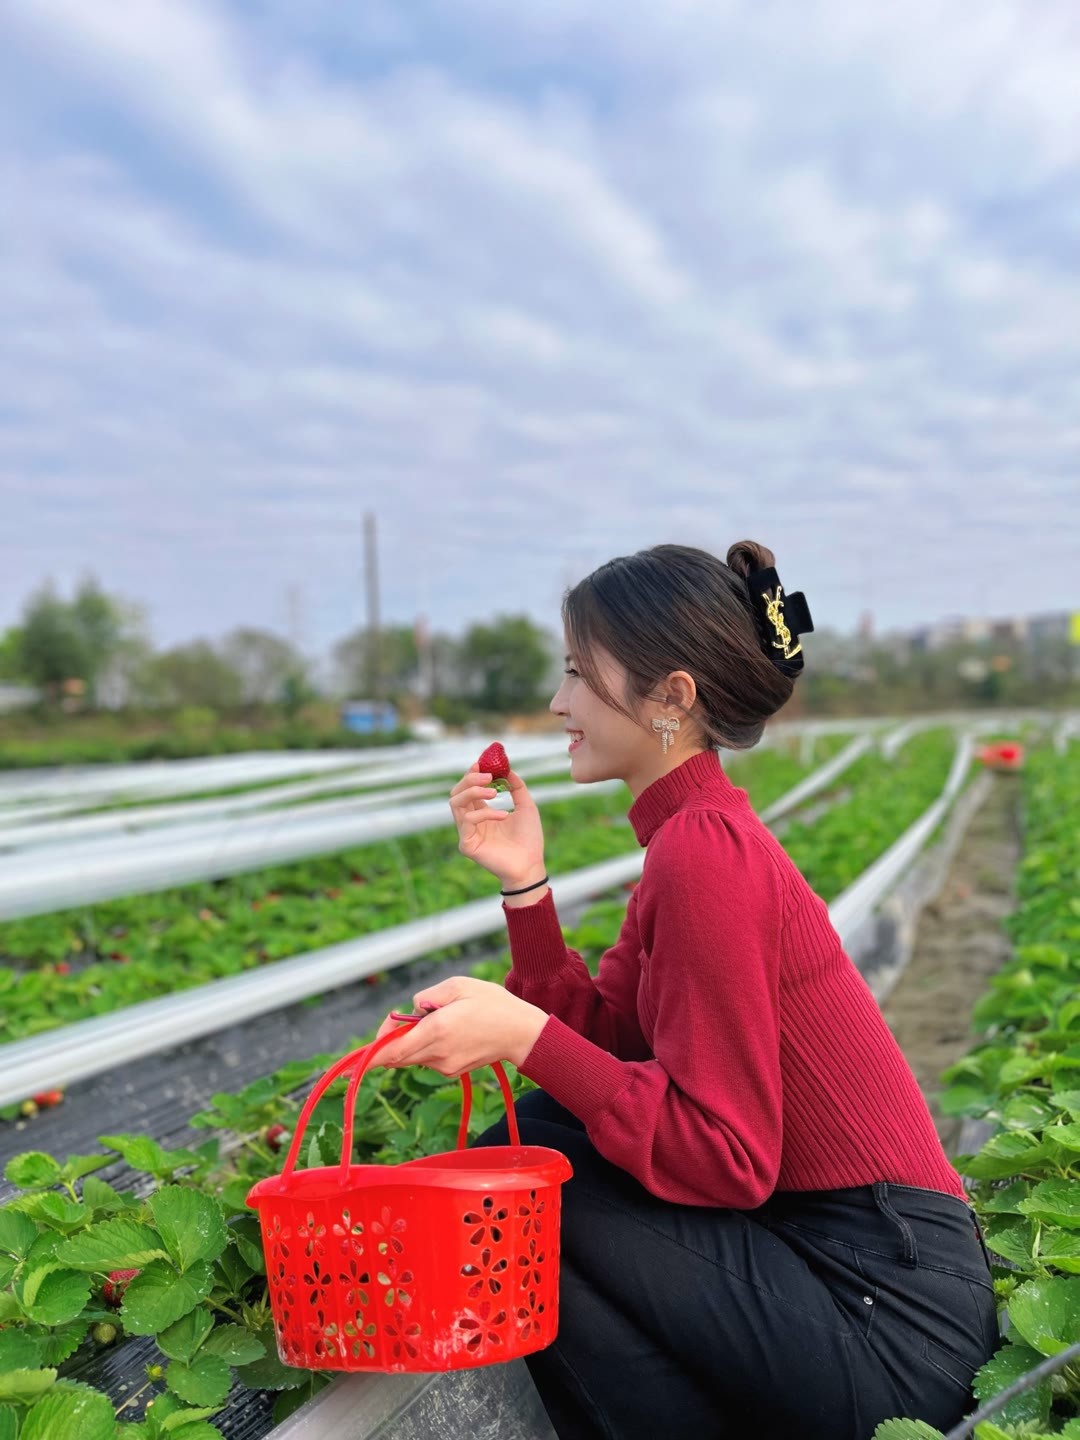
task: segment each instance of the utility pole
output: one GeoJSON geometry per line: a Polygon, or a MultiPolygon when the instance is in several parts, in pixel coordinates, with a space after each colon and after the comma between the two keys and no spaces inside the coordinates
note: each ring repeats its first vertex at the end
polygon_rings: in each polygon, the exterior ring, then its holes
{"type": "Polygon", "coordinates": [[[370,510],[364,517],[365,564],[368,640],[367,671],[366,680],[369,697],[378,700],[382,699],[381,669],[379,651],[380,622],[376,538],[376,517],[370,510]]]}

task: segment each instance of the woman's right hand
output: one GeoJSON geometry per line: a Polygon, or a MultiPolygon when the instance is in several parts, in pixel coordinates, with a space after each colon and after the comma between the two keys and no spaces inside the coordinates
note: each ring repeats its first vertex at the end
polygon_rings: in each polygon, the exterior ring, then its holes
{"type": "Polygon", "coordinates": [[[507,779],[514,808],[511,812],[494,808],[485,802],[499,793],[484,783],[492,778],[488,773],[469,772],[450,790],[450,804],[459,835],[459,851],[496,876],[507,889],[517,882],[526,883],[533,875],[542,876],[544,872],[544,840],[540,813],[523,779],[510,769],[507,779]]]}

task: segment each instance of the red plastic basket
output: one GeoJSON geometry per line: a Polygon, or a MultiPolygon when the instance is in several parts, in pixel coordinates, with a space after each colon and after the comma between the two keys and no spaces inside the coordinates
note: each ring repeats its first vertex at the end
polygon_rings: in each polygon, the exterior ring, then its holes
{"type": "Polygon", "coordinates": [[[407,1030],[403,1027],[341,1058],[317,1083],[300,1114],[282,1174],[255,1183],[246,1202],[258,1211],[279,1357],[287,1365],[322,1370],[389,1372],[441,1372],[507,1361],[547,1347],[557,1336],[561,1184],[574,1173],[566,1155],[547,1147],[521,1145],[510,1088],[501,1064],[493,1064],[505,1101],[511,1145],[465,1148],[471,1101],[471,1080],[462,1074],[463,1104],[456,1150],[392,1165],[352,1164],[353,1112],[360,1081],[378,1049],[407,1030]],[[308,1118],[330,1083],[349,1070],[341,1164],[296,1172],[295,1167],[308,1118]]]}

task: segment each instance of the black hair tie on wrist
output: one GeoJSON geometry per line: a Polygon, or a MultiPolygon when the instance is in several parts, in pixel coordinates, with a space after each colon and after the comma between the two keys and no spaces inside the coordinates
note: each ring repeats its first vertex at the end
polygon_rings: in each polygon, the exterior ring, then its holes
{"type": "Polygon", "coordinates": [[[767,568],[749,573],[745,581],[759,632],[770,659],[782,673],[793,678],[801,672],[804,662],[799,636],[814,629],[808,606],[802,591],[785,595],[775,568],[767,568]]]}
{"type": "Polygon", "coordinates": [[[547,874],[541,881],[536,882],[532,885],[516,890],[500,890],[500,896],[512,896],[522,894],[549,883],[547,874]]]}

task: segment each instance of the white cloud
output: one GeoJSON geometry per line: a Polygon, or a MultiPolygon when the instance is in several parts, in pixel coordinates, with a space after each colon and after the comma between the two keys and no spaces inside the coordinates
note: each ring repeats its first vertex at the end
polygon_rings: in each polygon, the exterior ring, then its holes
{"type": "MultiPolygon", "coordinates": [[[[19,103],[0,132],[0,181],[10,216],[1,241],[0,478],[10,479],[14,524],[30,538],[15,563],[16,599],[45,573],[76,574],[97,557],[105,578],[152,601],[163,639],[276,613],[279,586],[301,576],[323,597],[315,634],[324,643],[357,618],[360,515],[374,505],[382,523],[386,609],[404,616],[425,592],[447,625],[503,607],[553,618],[564,555],[603,557],[675,536],[724,552],[739,531],[792,556],[797,586],[841,599],[830,623],[852,621],[870,569],[885,620],[929,618],[918,597],[964,608],[963,572],[954,597],[911,585],[904,569],[955,560],[949,575],[989,565],[989,532],[962,522],[973,498],[1017,540],[1025,522],[1016,487],[1027,476],[1031,535],[1075,525],[1080,307],[1071,272],[1075,201],[1059,177],[1080,160],[1073,74],[1080,36],[1060,4],[1018,30],[1019,7],[997,0],[964,16],[920,0],[899,9],[848,4],[493,7],[487,0],[343,18],[334,7],[231,9],[202,0],[151,0],[129,12],[44,0],[14,10],[2,56],[19,103]],[[896,554],[895,572],[863,555],[896,554]]],[[[1030,605],[1038,549],[1017,545],[1018,561],[995,591],[1002,604],[1030,605]]]]}

